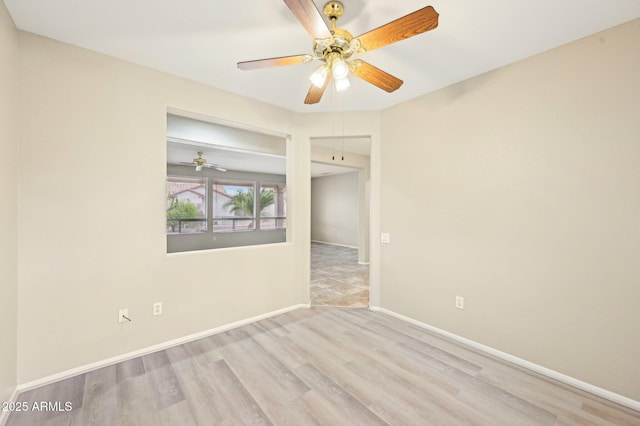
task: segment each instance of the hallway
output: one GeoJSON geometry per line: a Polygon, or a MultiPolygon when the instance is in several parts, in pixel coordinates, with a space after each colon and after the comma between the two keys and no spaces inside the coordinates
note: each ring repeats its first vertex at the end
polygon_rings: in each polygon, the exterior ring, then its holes
{"type": "Polygon", "coordinates": [[[311,242],[311,288],[310,292],[312,305],[351,307],[367,307],[369,303],[369,266],[358,264],[358,254],[357,249],[347,247],[311,242]]]}

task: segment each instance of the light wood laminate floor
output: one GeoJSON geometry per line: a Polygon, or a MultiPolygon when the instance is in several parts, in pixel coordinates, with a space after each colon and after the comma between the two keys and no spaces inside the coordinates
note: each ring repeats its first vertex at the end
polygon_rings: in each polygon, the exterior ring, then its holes
{"type": "Polygon", "coordinates": [[[222,333],[107,367],[21,394],[18,400],[33,404],[41,401],[71,403],[72,411],[12,413],[7,425],[243,425],[247,424],[306,425],[640,425],[640,413],[614,404],[487,356],[387,315],[365,309],[314,307],[290,312],[222,333]]]}
{"type": "Polygon", "coordinates": [[[311,262],[310,297],[312,305],[351,307],[369,307],[369,266],[358,264],[358,249],[322,243],[311,242],[311,262]]]}

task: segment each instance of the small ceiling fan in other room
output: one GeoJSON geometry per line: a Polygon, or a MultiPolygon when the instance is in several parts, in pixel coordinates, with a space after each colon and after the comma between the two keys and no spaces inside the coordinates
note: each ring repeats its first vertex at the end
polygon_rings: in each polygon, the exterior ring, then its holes
{"type": "Polygon", "coordinates": [[[218,171],[225,172],[228,170],[217,165],[208,163],[206,159],[202,157],[203,153],[201,150],[197,152],[198,157],[194,158],[192,162],[180,162],[180,164],[186,165],[190,165],[195,166],[196,171],[201,171],[204,167],[211,168],[218,171]]]}
{"type": "Polygon", "coordinates": [[[344,12],[343,4],[338,1],[330,1],[324,5],[323,13],[331,21],[331,28],[327,27],[323,18],[312,0],[284,0],[287,6],[313,39],[313,53],[240,62],[236,65],[242,70],[250,70],[276,66],[293,65],[318,60],[324,64],[310,76],[312,84],[305,99],[305,104],[314,104],[320,101],[332,77],[335,83],[336,90],[344,90],[350,86],[348,75],[352,74],[390,93],[398,89],[404,81],[360,59],[351,59],[352,55],[376,49],[414,36],[438,27],[438,14],[430,5],[354,38],[349,32],[336,26],[337,21],[344,12]]]}

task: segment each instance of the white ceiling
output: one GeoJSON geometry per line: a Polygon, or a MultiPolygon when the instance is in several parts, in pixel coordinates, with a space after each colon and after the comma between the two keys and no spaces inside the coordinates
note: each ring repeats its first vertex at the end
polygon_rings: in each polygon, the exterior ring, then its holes
{"type": "MultiPolygon", "coordinates": [[[[241,61],[307,53],[311,52],[311,39],[282,0],[244,0],[229,2],[206,0],[167,1],[147,0],[3,0],[18,28],[133,62],[285,108],[301,112],[379,110],[639,17],[640,0],[541,0],[528,2],[513,0],[447,0],[390,2],[385,0],[344,0],[345,14],[338,24],[356,36],[430,4],[440,13],[439,27],[432,31],[358,56],[403,80],[404,84],[398,91],[389,94],[352,76],[352,87],[335,99],[330,89],[319,104],[312,106],[302,104],[309,86],[308,77],[317,67],[316,63],[249,71],[238,71],[236,63],[241,61]]],[[[321,11],[325,0],[316,1],[316,5],[321,11]]]]}
{"type": "MultiPolygon", "coordinates": [[[[255,131],[234,127],[211,121],[205,121],[178,115],[167,114],[167,164],[181,165],[185,163],[192,163],[197,156],[197,152],[202,152],[206,162],[234,171],[276,174],[282,175],[286,174],[286,139],[282,136],[269,135],[255,131]]],[[[368,157],[370,153],[370,137],[321,137],[311,139],[311,144],[330,152],[335,151],[336,157],[345,153],[353,153],[368,157]]],[[[311,177],[315,177],[353,172],[358,169],[320,162],[311,162],[311,177]]]]}

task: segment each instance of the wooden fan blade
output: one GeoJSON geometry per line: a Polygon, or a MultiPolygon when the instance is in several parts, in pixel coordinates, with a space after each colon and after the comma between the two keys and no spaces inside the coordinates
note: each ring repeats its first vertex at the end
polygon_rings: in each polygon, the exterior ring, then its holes
{"type": "Polygon", "coordinates": [[[316,7],[312,0],[284,0],[285,3],[303,26],[311,36],[313,38],[326,38],[333,37],[321,14],[316,7]]]}
{"type": "Polygon", "coordinates": [[[257,60],[240,62],[237,65],[238,68],[242,70],[250,70],[270,67],[279,66],[293,65],[308,62],[314,59],[311,55],[305,54],[307,55],[299,55],[280,57],[257,60]]]}
{"type": "Polygon", "coordinates": [[[368,51],[409,38],[435,28],[438,26],[438,14],[431,6],[427,6],[403,17],[368,32],[358,37],[363,48],[368,51]]]}
{"type": "Polygon", "coordinates": [[[353,61],[356,66],[352,73],[358,77],[390,93],[398,89],[403,83],[403,81],[395,77],[364,61],[358,60],[357,61],[353,61]]]}
{"type": "Polygon", "coordinates": [[[308,92],[304,102],[306,104],[313,104],[318,103],[321,99],[329,83],[331,76],[328,74],[325,79],[324,85],[320,88],[312,84],[308,92]]]}

